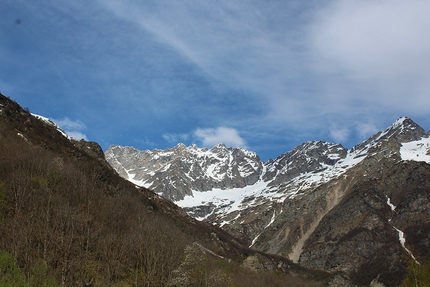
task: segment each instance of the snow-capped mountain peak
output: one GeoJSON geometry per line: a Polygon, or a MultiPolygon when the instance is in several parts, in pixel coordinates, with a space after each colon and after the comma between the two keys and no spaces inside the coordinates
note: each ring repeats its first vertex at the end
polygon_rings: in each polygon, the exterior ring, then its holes
{"type": "Polygon", "coordinates": [[[276,178],[275,182],[285,182],[298,175],[305,172],[311,172],[325,168],[328,166],[332,166],[339,160],[346,157],[347,151],[342,145],[319,141],[308,141],[298,146],[291,151],[284,154],[278,157],[274,160],[266,163],[267,171],[263,177],[264,181],[271,181],[276,178]]]}
{"type": "Polygon", "coordinates": [[[386,129],[375,134],[365,141],[353,147],[352,151],[363,156],[366,155],[369,149],[378,145],[382,142],[387,141],[399,143],[410,142],[410,141],[419,140],[425,135],[424,129],[407,117],[400,117],[386,129]]]}
{"type": "Polygon", "coordinates": [[[164,150],[141,151],[131,148],[112,145],[106,152],[106,158],[119,173],[136,184],[150,188],[173,200],[180,200],[186,195],[192,195],[194,191],[207,191],[217,188],[224,190],[254,184],[259,178],[262,168],[262,163],[256,153],[239,148],[228,148],[222,143],[210,149],[200,148],[195,145],[187,147],[183,144],[179,144],[172,148],[164,150]]]}

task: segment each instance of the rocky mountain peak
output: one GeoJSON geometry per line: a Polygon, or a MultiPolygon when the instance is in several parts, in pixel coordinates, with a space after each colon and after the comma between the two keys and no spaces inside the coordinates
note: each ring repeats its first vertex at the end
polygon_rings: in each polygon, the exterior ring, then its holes
{"type": "Polygon", "coordinates": [[[405,117],[402,117],[397,120],[388,128],[381,135],[381,139],[392,143],[396,143],[402,146],[408,143],[411,143],[416,141],[420,141],[427,136],[424,129],[418,125],[413,121],[409,118],[405,117]]]}
{"type": "Polygon", "coordinates": [[[390,139],[394,141],[403,142],[408,142],[414,140],[418,140],[424,136],[425,132],[423,128],[418,125],[412,120],[406,117],[401,117],[395,121],[392,125],[383,131],[378,137],[378,139],[390,139]]]}
{"type": "Polygon", "coordinates": [[[410,119],[402,116],[386,129],[374,135],[349,151],[340,144],[318,141],[309,141],[302,144],[290,151],[270,161],[263,163],[256,153],[242,148],[231,148],[222,143],[210,148],[200,148],[194,144],[188,147],[181,142],[172,148],[164,150],[140,151],[135,148],[112,146],[106,151],[106,158],[121,175],[135,183],[152,189],[166,197],[176,201],[181,200],[187,195],[193,195],[193,191],[210,191],[214,189],[228,190],[234,188],[242,188],[261,181],[272,187],[287,183],[293,179],[308,173],[321,173],[336,166],[339,170],[335,174],[340,172],[339,165],[345,166],[346,157],[362,158],[382,142],[387,141],[399,143],[417,140],[425,135],[425,131],[410,119]]]}
{"type": "Polygon", "coordinates": [[[267,171],[264,176],[264,180],[267,181],[277,178],[277,180],[273,182],[275,184],[287,181],[296,176],[305,172],[310,172],[322,169],[329,165],[332,166],[338,161],[346,157],[347,151],[341,144],[336,144],[323,141],[308,141],[298,146],[291,151],[280,156],[274,160],[267,163],[267,171]]]}
{"type": "Polygon", "coordinates": [[[179,144],[172,148],[164,150],[140,151],[133,148],[125,148],[119,151],[116,146],[111,146],[106,152],[106,158],[121,175],[135,183],[152,189],[166,197],[175,200],[181,200],[186,195],[192,195],[193,191],[206,191],[214,189],[228,189],[245,186],[256,182],[259,178],[263,167],[261,161],[256,153],[237,148],[228,148],[223,144],[219,144],[210,149],[200,148],[195,145],[187,147],[183,144],[179,144]]]}
{"type": "Polygon", "coordinates": [[[210,150],[222,150],[227,149],[227,146],[225,144],[221,143],[220,143],[216,145],[210,150]]]}
{"type": "Polygon", "coordinates": [[[174,147],[173,146],[172,150],[183,150],[187,148],[185,144],[181,143],[179,143],[174,147]]]}
{"type": "Polygon", "coordinates": [[[401,117],[398,119],[386,129],[375,134],[371,137],[365,141],[355,146],[352,150],[357,152],[366,153],[369,149],[378,145],[383,141],[387,141],[400,143],[404,143],[421,139],[424,136],[426,136],[425,130],[409,118],[407,117],[401,117]]]}

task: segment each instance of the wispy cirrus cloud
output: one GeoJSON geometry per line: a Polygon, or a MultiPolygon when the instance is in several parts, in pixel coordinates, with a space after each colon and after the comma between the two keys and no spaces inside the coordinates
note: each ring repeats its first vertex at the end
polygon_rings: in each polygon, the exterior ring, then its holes
{"type": "Polygon", "coordinates": [[[302,66],[300,62],[301,39],[299,35],[303,32],[303,18],[296,23],[290,20],[303,5],[299,1],[283,2],[274,2],[269,5],[265,2],[242,3],[229,1],[207,2],[203,1],[171,2],[160,1],[137,5],[134,1],[119,1],[103,1],[104,5],[120,18],[134,23],[142,29],[151,33],[156,40],[166,45],[199,68],[211,81],[215,80],[228,87],[249,90],[248,97],[257,96],[265,99],[278,96],[292,90],[290,84],[296,80],[298,74],[296,70],[302,66]]]}
{"type": "MultiPolygon", "coordinates": [[[[328,122],[340,117],[349,126],[350,136],[355,130],[353,126],[358,117],[373,117],[376,112],[391,114],[406,110],[411,113],[422,112],[430,105],[426,92],[430,86],[430,69],[426,64],[430,59],[430,37],[426,37],[430,19],[426,14],[430,5],[424,1],[341,1],[336,0],[323,3],[275,2],[270,5],[262,2],[244,3],[227,1],[213,2],[189,1],[182,3],[167,3],[160,1],[138,5],[130,1],[106,1],[105,6],[122,19],[133,22],[142,29],[151,33],[157,41],[166,45],[199,68],[203,74],[229,87],[246,91],[242,96],[244,102],[251,98],[263,108],[260,114],[247,114],[248,121],[266,121],[267,127],[274,131],[280,126],[287,124],[294,129],[303,126],[320,130],[318,123],[328,122]],[[415,100],[404,103],[405,93],[415,100]],[[416,105],[415,101],[421,101],[425,105],[416,105]]],[[[330,136],[335,140],[341,138],[345,141],[348,137],[330,136]]],[[[327,128],[325,133],[333,135],[327,128]]]]}

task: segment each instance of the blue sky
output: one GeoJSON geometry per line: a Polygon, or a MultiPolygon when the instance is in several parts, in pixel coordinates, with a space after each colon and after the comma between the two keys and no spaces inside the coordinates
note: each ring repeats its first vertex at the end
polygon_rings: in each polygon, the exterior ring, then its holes
{"type": "Polygon", "coordinates": [[[110,144],[133,146],[140,149],[168,148],[180,143],[210,147],[222,142],[231,147],[245,147],[258,153],[263,160],[275,157],[308,140],[322,140],[339,143],[349,148],[389,125],[401,116],[408,116],[428,131],[430,122],[430,1],[366,0],[355,1],[321,0],[202,1],[198,0],[176,1],[155,0],[135,1],[127,0],[73,1],[53,0],[37,1],[3,0],[0,5],[0,91],[34,113],[51,118],[71,135],[98,142],[106,150],[110,144]]]}

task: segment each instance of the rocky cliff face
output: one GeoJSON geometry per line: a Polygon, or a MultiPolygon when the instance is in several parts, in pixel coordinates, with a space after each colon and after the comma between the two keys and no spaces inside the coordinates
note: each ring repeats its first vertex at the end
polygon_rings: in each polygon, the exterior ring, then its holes
{"type": "Polygon", "coordinates": [[[267,170],[262,178],[265,181],[271,181],[270,185],[276,185],[290,180],[300,175],[300,174],[321,171],[325,169],[329,166],[333,166],[340,160],[345,158],[347,154],[347,150],[341,144],[335,144],[319,141],[310,141],[302,144],[290,151],[276,158],[275,160],[265,163],[267,170]]]}
{"type": "Polygon", "coordinates": [[[211,149],[199,148],[195,145],[188,147],[179,143],[175,148],[164,150],[142,151],[129,147],[124,147],[112,145],[106,152],[106,158],[113,167],[118,171],[120,175],[138,184],[151,189],[166,197],[175,201],[183,199],[187,195],[193,195],[192,191],[208,191],[216,188],[226,190],[238,187],[244,187],[255,183],[259,179],[263,166],[257,154],[243,149],[235,148],[228,148],[221,143],[211,149]]]}
{"type": "Polygon", "coordinates": [[[334,272],[344,272],[357,284],[368,284],[376,278],[387,286],[396,286],[404,273],[407,260],[429,260],[430,196],[430,142],[424,130],[408,118],[400,118],[389,127],[348,151],[340,145],[323,142],[307,142],[269,162],[262,163],[255,154],[239,149],[228,149],[224,146],[218,146],[210,150],[180,145],[171,150],[143,152],[128,161],[124,161],[117,150],[131,154],[131,148],[111,147],[106,154],[110,163],[126,176],[134,175],[133,180],[140,179],[136,171],[141,170],[149,174],[146,180],[158,192],[173,199],[194,217],[217,224],[255,249],[285,257],[304,266],[334,272]],[[138,163],[142,153],[147,155],[147,163],[138,163]],[[136,164],[132,170],[128,162],[136,164]],[[184,182],[183,186],[178,187],[178,182],[184,182]]]}

